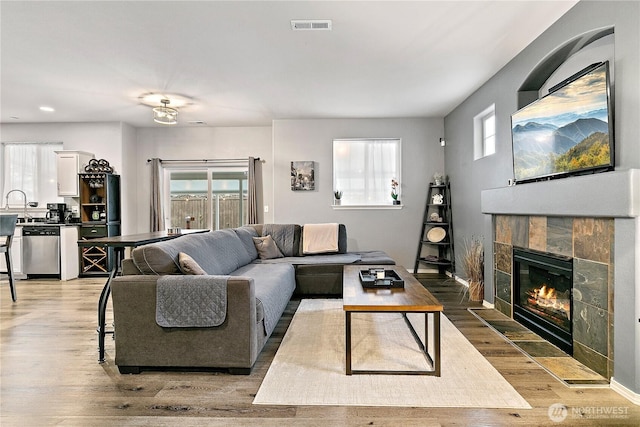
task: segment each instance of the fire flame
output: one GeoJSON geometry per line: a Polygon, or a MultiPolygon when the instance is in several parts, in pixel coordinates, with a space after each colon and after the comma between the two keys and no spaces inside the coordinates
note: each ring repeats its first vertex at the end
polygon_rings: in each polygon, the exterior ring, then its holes
{"type": "Polygon", "coordinates": [[[530,296],[529,301],[532,305],[536,305],[541,307],[553,309],[562,313],[568,318],[570,318],[570,301],[566,299],[558,298],[556,289],[543,284],[540,288],[537,288],[530,292],[530,296]]]}

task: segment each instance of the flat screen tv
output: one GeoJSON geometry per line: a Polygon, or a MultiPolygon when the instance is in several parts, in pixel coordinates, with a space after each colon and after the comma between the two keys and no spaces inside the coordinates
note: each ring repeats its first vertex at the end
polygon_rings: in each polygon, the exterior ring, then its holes
{"type": "Polygon", "coordinates": [[[602,62],[588,67],[551,89],[550,93],[511,115],[514,176],[516,184],[602,171],[613,170],[614,164],[613,114],[610,102],[609,62],[602,62]]]}

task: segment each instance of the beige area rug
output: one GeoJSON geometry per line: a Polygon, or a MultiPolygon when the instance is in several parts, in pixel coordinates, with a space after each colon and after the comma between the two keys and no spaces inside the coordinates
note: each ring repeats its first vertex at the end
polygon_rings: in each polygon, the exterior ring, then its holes
{"type": "MultiPolygon", "coordinates": [[[[278,405],[322,405],[434,407],[513,408],[532,408],[455,327],[444,315],[441,321],[442,376],[438,377],[409,375],[345,375],[345,318],[341,300],[312,299],[302,301],[254,400],[253,404],[278,405]]],[[[428,369],[429,365],[420,351],[401,315],[396,313],[377,314],[359,313],[352,315],[353,369],[428,369]]],[[[417,332],[424,338],[424,315],[408,314],[417,332]]]]}

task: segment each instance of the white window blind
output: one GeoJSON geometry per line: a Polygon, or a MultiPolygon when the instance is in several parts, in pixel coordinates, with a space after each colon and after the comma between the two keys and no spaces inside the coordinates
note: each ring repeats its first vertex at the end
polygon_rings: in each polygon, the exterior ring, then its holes
{"type": "Polygon", "coordinates": [[[392,203],[391,192],[391,180],[396,179],[402,185],[400,166],[401,162],[401,140],[397,138],[391,139],[337,139],[333,141],[333,191],[343,191],[341,205],[388,205],[392,203]]]}
{"type": "MultiPolygon", "coordinates": [[[[62,143],[8,143],[2,143],[3,165],[2,181],[3,185],[3,202],[8,192],[15,189],[25,191],[28,202],[39,202],[40,206],[44,206],[50,202],[60,202],[64,199],[57,196],[57,182],[56,159],[55,151],[64,149],[62,143]]],[[[9,197],[8,202],[11,207],[21,207],[24,202],[23,197],[19,192],[14,192],[9,197]]]]}

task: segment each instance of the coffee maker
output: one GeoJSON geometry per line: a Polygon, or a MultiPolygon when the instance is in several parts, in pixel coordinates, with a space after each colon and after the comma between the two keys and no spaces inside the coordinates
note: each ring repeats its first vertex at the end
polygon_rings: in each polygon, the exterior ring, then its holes
{"type": "Polygon", "coordinates": [[[47,203],[47,208],[46,221],[47,223],[56,224],[64,223],[65,219],[66,203],[47,203]]]}

